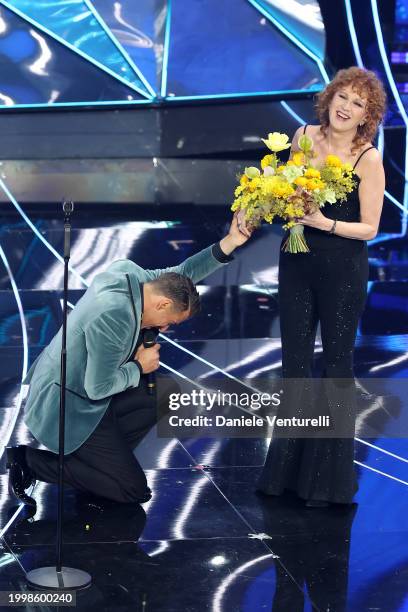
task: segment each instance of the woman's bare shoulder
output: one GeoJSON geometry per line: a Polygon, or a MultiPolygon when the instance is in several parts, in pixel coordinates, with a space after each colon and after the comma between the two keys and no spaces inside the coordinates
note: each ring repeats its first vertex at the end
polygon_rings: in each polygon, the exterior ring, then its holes
{"type": "Polygon", "coordinates": [[[380,153],[378,149],[371,143],[366,143],[365,145],[361,147],[359,154],[363,154],[361,155],[368,160],[375,161],[382,160],[381,154],[380,153]]]}
{"type": "Polygon", "coordinates": [[[358,165],[363,174],[373,172],[383,167],[383,163],[381,154],[378,149],[369,143],[364,147],[362,147],[357,157],[361,156],[358,165]]]}
{"type": "Polygon", "coordinates": [[[306,133],[312,136],[318,133],[320,133],[321,127],[320,125],[308,124],[307,126],[306,133]]]}

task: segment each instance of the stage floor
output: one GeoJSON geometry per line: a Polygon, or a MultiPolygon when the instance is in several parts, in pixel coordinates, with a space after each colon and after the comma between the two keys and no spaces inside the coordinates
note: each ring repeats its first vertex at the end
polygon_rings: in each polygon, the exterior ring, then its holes
{"type": "MultiPolygon", "coordinates": [[[[132,610],[163,612],[279,611],[394,612],[407,610],[408,464],[406,398],[403,390],[408,360],[406,282],[388,277],[386,281],[376,278],[378,256],[372,266],[367,307],[360,326],[355,355],[355,367],[358,381],[381,378],[388,382],[389,393],[378,406],[367,393],[362,396],[356,455],[359,489],[352,507],[333,506],[329,509],[308,509],[291,494],[278,498],[256,494],[255,487],[269,445],[267,439],[164,439],[153,428],[135,452],[146,472],[153,499],[142,507],[103,504],[66,488],[64,565],[87,570],[93,577],[92,587],[77,595],[77,609],[132,610]]],[[[282,230],[267,226],[229,264],[199,285],[204,307],[201,315],[167,334],[182,348],[162,340],[161,361],[166,366],[194,380],[217,381],[228,374],[251,385],[260,377],[279,376],[280,358],[279,322],[277,304],[277,260],[282,230]]],[[[61,219],[28,211],[33,227],[10,206],[4,205],[5,214],[0,234],[1,257],[0,270],[0,446],[33,441],[22,420],[23,404],[19,389],[23,373],[60,327],[63,267],[51,249],[62,250],[61,219]]],[[[129,258],[148,268],[168,267],[221,238],[226,226],[227,210],[184,207],[161,215],[161,209],[123,208],[121,215],[98,211],[96,206],[75,213],[70,278],[70,302],[73,307],[93,277],[115,259],[129,258]]],[[[55,562],[56,486],[38,483],[33,491],[39,508],[32,518],[8,496],[4,452],[0,465],[0,519],[2,554],[0,561],[0,591],[25,591],[25,571],[55,562]]],[[[316,340],[316,371],[321,365],[321,344],[316,340]]]]}

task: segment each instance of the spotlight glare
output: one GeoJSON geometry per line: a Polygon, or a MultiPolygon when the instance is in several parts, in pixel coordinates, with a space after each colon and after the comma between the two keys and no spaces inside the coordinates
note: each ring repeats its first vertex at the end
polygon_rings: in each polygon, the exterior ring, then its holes
{"type": "Polygon", "coordinates": [[[226,562],[227,564],[227,559],[223,556],[221,555],[220,555],[213,557],[209,562],[211,565],[216,566],[220,566],[225,564],[226,562]]]}

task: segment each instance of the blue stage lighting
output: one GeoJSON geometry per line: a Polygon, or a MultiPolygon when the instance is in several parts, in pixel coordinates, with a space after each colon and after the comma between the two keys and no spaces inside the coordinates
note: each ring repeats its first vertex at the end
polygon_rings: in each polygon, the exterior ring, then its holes
{"type": "MultiPolygon", "coordinates": [[[[116,47],[112,46],[112,41],[106,37],[106,33],[102,30],[104,38],[109,44],[109,49],[99,51],[98,46],[102,42],[100,37],[91,36],[90,32],[84,31],[80,39],[76,40],[76,45],[68,40],[35,19],[17,6],[20,2],[14,0],[14,3],[7,0],[1,0],[4,6],[32,25],[85,59],[138,93],[142,96],[151,99],[151,94],[146,92],[136,75],[123,56],[121,57],[116,47]],[[126,74],[126,78],[101,61],[108,57],[115,58],[115,63],[122,72],[126,74]],[[98,40],[98,45],[93,45],[92,50],[92,55],[85,52],[79,44],[89,40],[98,40]]],[[[25,2],[28,8],[34,4],[25,2]]],[[[65,25],[61,23],[61,29],[65,25]]]]}
{"type": "Polygon", "coordinates": [[[294,44],[313,60],[317,65],[325,83],[329,83],[330,79],[322,61],[317,55],[306,46],[294,35],[284,26],[278,21],[255,0],[247,0],[251,4],[261,13],[280,31],[294,44]]]}

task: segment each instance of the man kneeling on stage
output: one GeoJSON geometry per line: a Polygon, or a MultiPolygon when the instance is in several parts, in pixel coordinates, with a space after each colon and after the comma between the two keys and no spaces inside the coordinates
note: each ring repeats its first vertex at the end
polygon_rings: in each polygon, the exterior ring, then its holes
{"type": "MultiPolygon", "coordinates": [[[[232,251],[247,241],[249,235],[240,232],[234,215],[228,234],[219,242],[190,257],[178,266],[155,270],[145,270],[129,260],[116,261],[95,278],[68,318],[65,447],[64,482],[77,489],[123,503],[148,501],[151,496],[144,473],[132,450],[155,423],[157,411],[168,405],[168,398],[176,383],[169,378],[166,384],[159,380],[155,394],[149,395],[146,376],[159,368],[159,343],[146,349],[141,342],[141,330],[155,327],[164,332],[171,324],[179,324],[199,311],[199,296],[194,284],[230,261],[232,251]]],[[[7,448],[7,464],[10,489],[20,501],[35,508],[36,502],[25,491],[37,480],[52,483],[58,482],[58,449],[61,329],[33,364],[24,382],[30,386],[25,409],[25,422],[34,437],[49,450],[20,446],[7,448]]]]}

